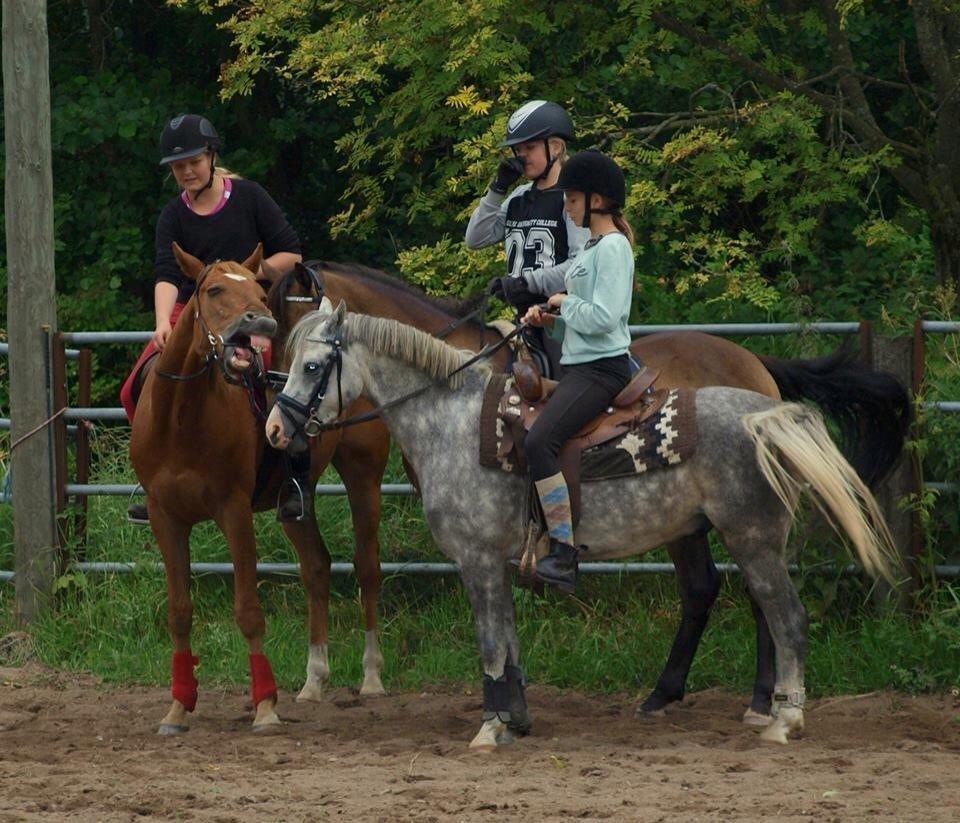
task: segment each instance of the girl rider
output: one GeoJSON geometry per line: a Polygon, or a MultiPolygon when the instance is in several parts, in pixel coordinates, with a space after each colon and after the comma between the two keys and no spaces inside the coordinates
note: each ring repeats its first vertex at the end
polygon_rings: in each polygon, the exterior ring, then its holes
{"type": "Polygon", "coordinates": [[[565,194],[565,210],[571,220],[590,230],[590,238],[581,255],[565,272],[565,292],[554,293],[547,302],[552,309],[560,310],[557,316],[542,311],[538,305],[531,306],[521,321],[531,326],[548,329],[551,336],[562,341],[563,377],[527,435],[525,445],[531,474],[544,513],[550,541],[550,554],[537,562],[536,577],[571,594],[576,584],[578,550],[575,546],[568,490],[557,459],[562,445],[588,421],[603,411],[630,380],[628,320],[634,283],[633,232],[620,211],[625,203],[625,178],[616,162],[596,150],[580,152],[563,166],[557,185],[565,194]]]}
{"type": "MultiPolygon", "coordinates": [[[[514,156],[502,158],[495,178],[472,214],[466,230],[465,241],[468,248],[477,249],[504,241],[507,260],[507,275],[490,280],[489,292],[514,306],[517,320],[532,306],[564,288],[564,274],[589,237],[588,231],[574,224],[563,210],[563,193],[554,188],[566,156],[566,141],[574,139],[574,128],[568,113],[557,103],[541,100],[527,102],[509,117],[504,145],[511,148],[514,156]],[[507,191],[522,176],[528,180],[507,195],[507,191]]],[[[544,377],[556,376],[560,348],[539,328],[530,327],[524,330],[524,337],[544,377]]]]}
{"type": "MultiPolygon", "coordinates": [[[[299,238],[269,194],[257,183],[241,179],[216,164],[221,141],[211,122],[200,115],[184,114],[171,119],[163,130],[160,140],[160,165],[168,167],[181,191],[165,205],[157,221],[154,296],[156,326],[153,336],[122,387],[120,397],[128,417],[132,421],[139,392],[139,374],[146,361],[164,348],[179,314],[195,290],[195,283],[182,275],[171,250],[175,240],[183,249],[206,263],[218,260],[245,260],[262,242],[264,262],[278,270],[287,270],[302,259],[299,238]]],[[[282,520],[301,519],[309,508],[313,498],[309,484],[309,453],[304,464],[293,466],[291,482],[286,483],[288,498],[279,504],[278,515],[282,520]]],[[[137,503],[128,508],[128,518],[134,522],[148,523],[147,506],[137,503]]]]}

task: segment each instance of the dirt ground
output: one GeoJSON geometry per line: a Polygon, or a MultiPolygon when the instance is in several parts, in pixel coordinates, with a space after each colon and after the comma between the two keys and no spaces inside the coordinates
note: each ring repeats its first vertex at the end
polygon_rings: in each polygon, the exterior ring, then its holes
{"type": "Polygon", "coordinates": [[[346,689],[331,690],[325,703],[302,705],[283,692],[278,710],[285,723],[275,734],[252,734],[249,701],[241,692],[202,690],[190,733],[171,739],[154,734],[169,702],[167,689],[105,687],[90,677],[30,665],[0,669],[0,821],[96,820],[295,821],[339,819],[372,821],[615,820],[662,821],[797,820],[960,821],[960,699],[951,695],[916,698],[892,693],[824,699],[810,703],[805,736],[785,747],[760,742],[757,731],[738,722],[746,700],[715,690],[695,694],[662,719],[636,719],[634,695],[592,696],[533,685],[528,691],[534,734],[496,753],[472,753],[466,746],[479,727],[480,699],[476,691],[407,693],[362,700],[346,689]]]}

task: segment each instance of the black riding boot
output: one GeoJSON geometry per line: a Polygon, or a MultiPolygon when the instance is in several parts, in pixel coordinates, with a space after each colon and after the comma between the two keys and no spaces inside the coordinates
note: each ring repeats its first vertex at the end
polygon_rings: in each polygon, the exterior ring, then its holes
{"type": "Polygon", "coordinates": [[[312,512],[314,495],[315,490],[310,477],[310,452],[309,450],[290,456],[288,463],[289,475],[284,481],[278,497],[277,519],[281,522],[294,522],[302,520],[312,512]]]}
{"type": "Polygon", "coordinates": [[[537,561],[535,573],[537,579],[545,583],[556,587],[565,593],[572,594],[575,590],[578,574],[578,549],[570,544],[562,542],[554,538],[550,538],[550,549],[548,555],[537,561]]]}
{"type": "Polygon", "coordinates": [[[147,504],[145,503],[134,503],[129,505],[127,511],[127,518],[129,522],[141,525],[149,525],[149,518],[147,504]]]}

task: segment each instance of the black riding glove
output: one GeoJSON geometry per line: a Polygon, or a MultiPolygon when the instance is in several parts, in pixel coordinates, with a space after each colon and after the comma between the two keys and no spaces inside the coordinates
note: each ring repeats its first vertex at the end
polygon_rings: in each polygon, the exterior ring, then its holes
{"type": "Polygon", "coordinates": [[[505,300],[513,305],[530,304],[537,301],[535,297],[530,291],[528,282],[523,275],[516,277],[506,277],[502,278],[502,291],[505,300]]]}
{"type": "Polygon", "coordinates": [[[498,194],[505,194],[510,186],[522,175],[524,168],[524,161],[518,157],[514,156],[504,158],[500,161],[496,175],[489,187],[490,190],[498,194]]]}

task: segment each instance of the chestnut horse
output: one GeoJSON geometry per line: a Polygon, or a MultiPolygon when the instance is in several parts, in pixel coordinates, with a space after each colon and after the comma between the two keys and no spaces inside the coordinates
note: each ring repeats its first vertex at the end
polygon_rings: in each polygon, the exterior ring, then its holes
{"type": "MultiPolygon", "coordinates": [[[[788,360],[756,355],[731,341],[698,332],[657,333],[635,340],[630,347],[636,359],[661,372],[657,387],[694,388],[720,386],[749,389],[775,399],[810,400],[821,406],[839,423],[846,452],[863,479],[872,486],[888,472],[900,454],[910,422],[911,408],[907,389],[892,376],[862,367],[844,350],[811,360],[788,360]]],[[[477,300],[460,304],[449,298],[429,297],[413,286],[383,272],[358,265],[311,261],[285,274],[273,273],[268,302],[281,327],[288,330],[308,311],[317,308],[323,295],[335,305],[343,299],[351,311],[394,319],[442,338],[455,347],[475,350],[501,340],[500,332],[471,318],[477,300]]],[[[679,538],[666,546],[676,569],[682,608],[681,622],[664,671],[640,710],[657,714],[668,704],[683,699],[688,672],[720,586],[720,576],[712,558],[705,533],[679,538]]],[[[743,719],[749,723],[768,723],[775,675],[774,646],[762,612],[750,598],[757,625],[757,672],[751,704],[743,719]]],[[[366,423],[367,447],[383,455],[388,435],[385,425],[366,423]]],[[[490,359],[493,369],[506,370],[509,354],[504,347],[490,359]]],[[[366,466],[379,473],[368,484],[371,494],[379,484],[384,464],[369,459],[366,466]]],[[[364,526],[375,531],[377,520],[367,518],[364,526]]],[[[368,513],[374,511],[373,499],[365,501],[368,513]]],[[[368,567],[377,566],[375,557],[367,560],[368,567]]],[[[374,539],[362,541],[373,550],[374,539]]]]}
{"type": "MultiPolygon", "coordinates": [[[[272,335],[277,327],[267,307],[265,293],[253,276],[260,264],[260,248],[244,263],[220,262],[207,266],[175,245],[174,251],[184,275],[197,281],[196,293],[179,318],[165,348],[145,381],[131,429],[130,456],[138,478],[146,491],[151,526],[164,560],[168,592],[168,623],[173,642],[172,675],[173,704],[158,729],[163,735],[184,732],[197,699],[197,682],[192,670],[197,661],[190,648],[192,609],[189,586],[189,537],[193,524],[212,518],[226,537],[234,567],[235,618],[248,643],[256,730],[279,722],[275,712],[276,690],[270,665],[263,651],[264,619],[256,591],[256,553],[252,513],[273,508],[283,475],[277,451],[265,447],[262,422],[252,408],[256,400],[239,384],[252,363],[251,334],[272,335]]],[[[330,437],[312,445],[312,479],[332,460],[347,483],[358,541],[367,540],[358,554],[357,572],[361,583],[368,627],[362,693],[375,694],[383,691],[379,673],[383,663],[376,641],[376,604],[379,581],[377,525],[368,518],[379,518],[379,482],[389,445],[358,427],[356,431],[330,437]]],[[[312,515],[299,522],[285,522],[281,526],[297,552],[308,601],[309,653],[306,682],[297,700],[318,700],[328,674],[327,647],[330,558],[312,515]]],[[[352,409],[354,413],[370,407],[363,402],[352,409]]]]}

